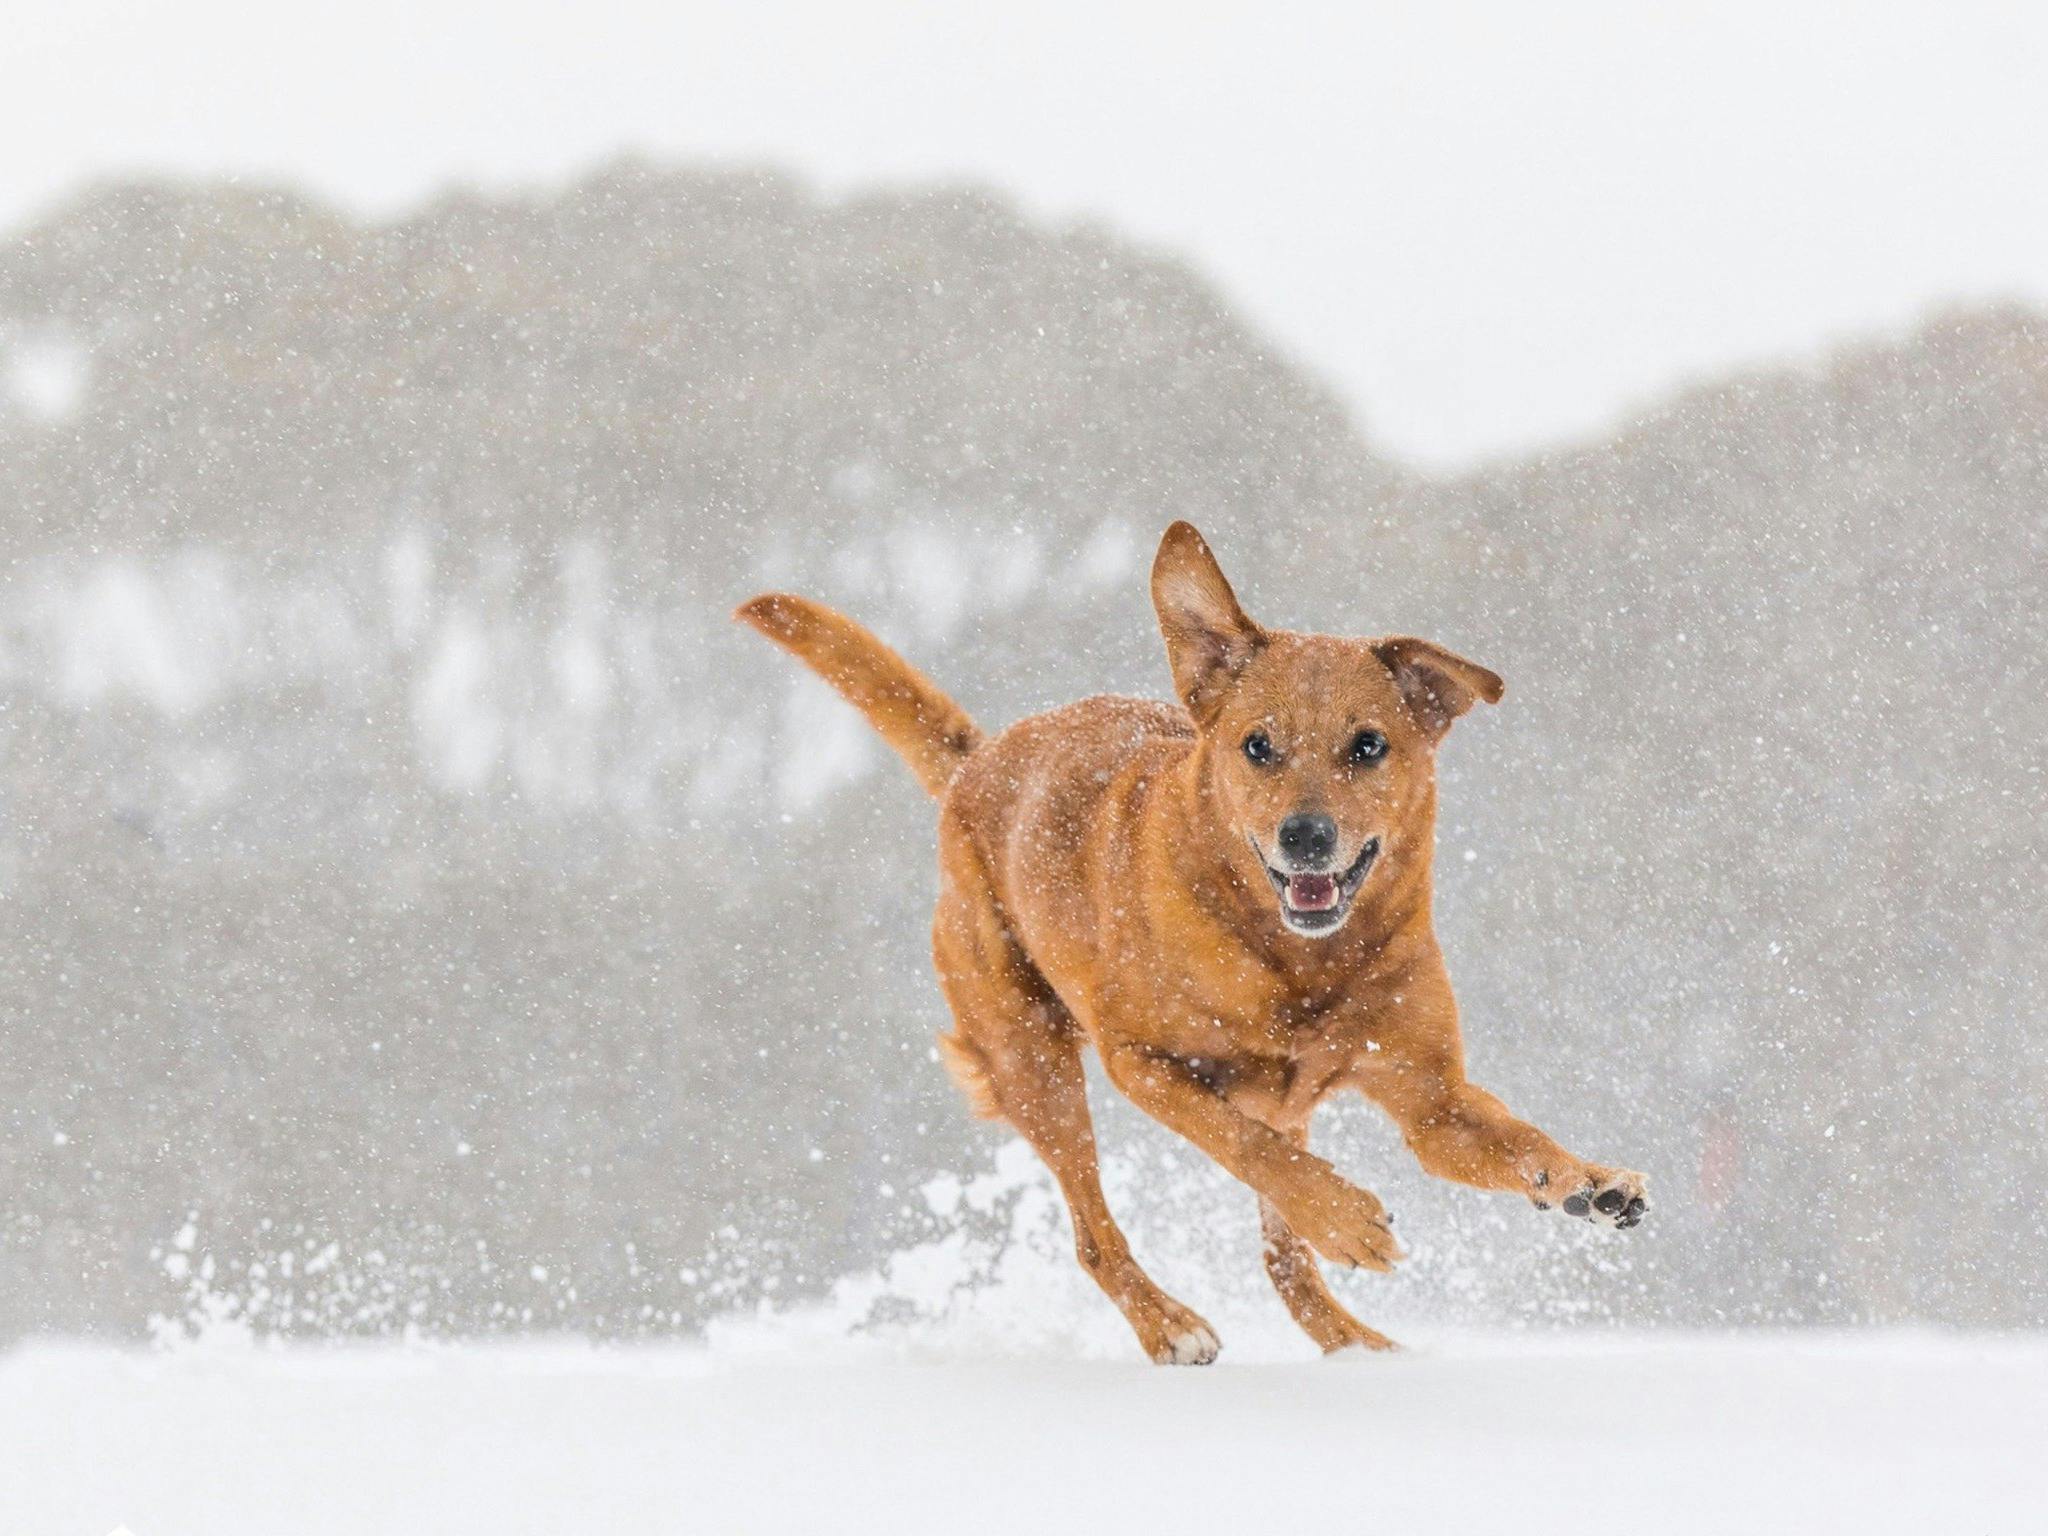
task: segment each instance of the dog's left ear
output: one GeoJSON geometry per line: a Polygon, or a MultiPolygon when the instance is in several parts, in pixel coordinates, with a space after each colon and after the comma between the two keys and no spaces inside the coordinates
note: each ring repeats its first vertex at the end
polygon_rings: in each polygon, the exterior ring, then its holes
{"type": "Polygon", "coordinates": [[[1475,702],[1498,703],[1504,693],[1504,682],[1496,673],[1431,642],[1399,635],[1377,642],[1372,649],[1394,678],[1412,714],[1433,743],[1442,739],[1454,720],[1469,710],[1475,702]]]}
{"type": "Polygon", "coordinates": [[[1245,614],[1204,540],[1191,524],[1179,520],[1165,530],[1151,575],[1151,594],[1165,641],[1177,692],[1195,720],[1204,722],[1212,707],[1266,641],[1266,633],[1245,614]]]}

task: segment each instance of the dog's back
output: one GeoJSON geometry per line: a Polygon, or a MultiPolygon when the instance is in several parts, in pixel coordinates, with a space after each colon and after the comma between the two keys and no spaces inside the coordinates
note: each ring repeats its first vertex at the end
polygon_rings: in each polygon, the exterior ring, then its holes
{"type": "Polygon", "coordinates": [[[1137,781],[1174,771],[1192,748],[1195,732],[1184,710],[1159,702],[1102,694],[1020,720],[983,744],[962,767],[946,792],[943,813],[967,830],[999,879],[1049,859],[1070,870],[1074,859],[1083,854],[1088,829],[1108,799],[1134,788],[1137,781]]]}
{"type": "Polygon", "coordinates": [[[1184,709],[1156,701],[1097,695],[1017,722],[975,750],[949,786],[941,812],[941,861],[970,858],[988,882],[1023,947],[1039,964],[1063,971],[1095,961],[1104,901],[1134,901],[1142,875],[1138,866],[1147,842],[1138,834],[1150,787],[1181,771],[1195,742],[1194,728],[1184,709]]]}

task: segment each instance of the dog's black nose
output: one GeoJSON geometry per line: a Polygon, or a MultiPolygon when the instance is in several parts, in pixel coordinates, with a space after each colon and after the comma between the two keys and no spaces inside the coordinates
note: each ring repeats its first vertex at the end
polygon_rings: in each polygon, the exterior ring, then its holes
{"type": "Polygon", "coordinates": [[[1278,846],[1285,857],[1297,867],[1318,868],[1328,864],[1334,858],[1338,842],[1338,828],[1330,817],[1320,814],[1298,813],[1287,817],[1278,828],[1278,846]]]}

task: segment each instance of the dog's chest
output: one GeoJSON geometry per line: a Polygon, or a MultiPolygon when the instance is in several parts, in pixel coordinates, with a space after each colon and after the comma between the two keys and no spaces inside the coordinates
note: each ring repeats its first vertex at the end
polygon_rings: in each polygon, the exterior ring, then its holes
{"type": "Polygon", "coordinates": [[[1264,1006],[1234,1010],[1197,1007],[1185,1014],[1169,1045],[1219,1091],[1249,1111],[1284,1122],[1305,1120],[1308,1111],[1343,1075],[1363,1043],[1342,999],[1334,997],[1277,995],[1263,1000],[1264,1006]]]}
{"type": "Polygon", "coordinates": [[[1350,1053],[1323,1038],[1311,1038],[1283,1051],[1258,1052],[1208,1059],[1197,1064],[1197,1070],[1211,1086],[1241,1110],[1269,1124],[1287,1128],[1305,1125],[1316,1104],[1345,1078],[1350,1053]]]}

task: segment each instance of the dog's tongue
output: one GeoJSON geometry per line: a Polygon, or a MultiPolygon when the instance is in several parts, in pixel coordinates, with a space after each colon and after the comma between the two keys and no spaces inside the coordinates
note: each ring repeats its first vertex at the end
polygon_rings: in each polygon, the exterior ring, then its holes
{"type": "Polygon", "coordinates": [[[1337,884],[1335,878],[1326,874],[1293,874],[1288,877],[1286,894],[1288,905],[1296,911],[1321,911],[1334,907],[1337,900],[1337,884]]]}

